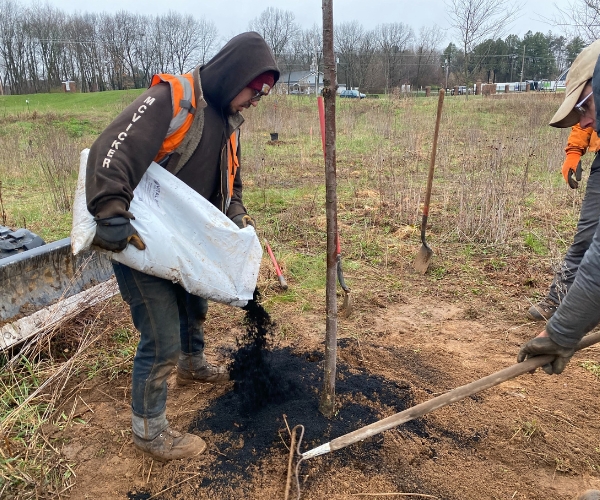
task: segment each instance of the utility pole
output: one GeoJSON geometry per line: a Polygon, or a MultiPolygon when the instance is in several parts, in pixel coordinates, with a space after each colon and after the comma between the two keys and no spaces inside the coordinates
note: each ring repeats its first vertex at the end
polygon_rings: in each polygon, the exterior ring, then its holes
{"type": "Polygon", "coordinates": [[[521,74],[520,78],[520,82],[523,82],[524,67],[525,51],[525,43],[523,49],[522,63],[521,74]]]}
{"type": "Polygon", "coordinates": [[[445,88],[447,91],[448,87],[449,65],[448,60],[446,57],[444,65],[445,69],[445,88]]]}

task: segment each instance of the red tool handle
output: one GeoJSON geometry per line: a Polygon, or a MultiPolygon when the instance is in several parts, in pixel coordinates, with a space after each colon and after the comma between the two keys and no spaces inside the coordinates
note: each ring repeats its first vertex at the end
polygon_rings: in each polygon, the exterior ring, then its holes
{"type": "Polygon", "coordinates": [[[270,246],[266,238],[264,241],[269,255],[274,266],[280,285],[283,290],[287,290],[288,286],[286,281],[278,264],[270,246]]]}

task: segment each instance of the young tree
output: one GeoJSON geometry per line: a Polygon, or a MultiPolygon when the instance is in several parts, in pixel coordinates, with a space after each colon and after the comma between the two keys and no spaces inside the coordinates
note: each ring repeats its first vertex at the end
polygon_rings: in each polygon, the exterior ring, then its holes
{"type": "Polygon", "coordinates": [[[515,18],[517,11],[516,5],[500,0],[446,0],[451,25],[460,38],[463,52],[465,58],[463,72],[465,83],[468,87],[469,75],[469,55],[474,46],[489,38],[496,39],[502,36],[507,30],[510,24],[515,18]]]}

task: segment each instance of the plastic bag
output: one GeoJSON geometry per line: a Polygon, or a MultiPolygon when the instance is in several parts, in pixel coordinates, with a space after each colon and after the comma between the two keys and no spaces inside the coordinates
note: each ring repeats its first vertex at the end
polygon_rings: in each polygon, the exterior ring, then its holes
{"type": "MultiPolygon", "coordinates": [[[[252,298],[255,289],[262,256],[262,248],[253,227],[249,226],[241,230],[225,215],[199,194],[153,161],[135,190],[130,210],[136,217],[131,222],[146,245],[146,249],[141,251],[129,244],[121,253],[108,252],[111,258],[141,272],[179,283],[190,293],[215,301],[242,307],[252,298]]],[[[74,254],[89,248],[95,234],[96,223],[87,209],[85,190],[85,178],[88,153],[87,149],[81,152],[79,176],[73,208],[72,249],[74,254]]]]}

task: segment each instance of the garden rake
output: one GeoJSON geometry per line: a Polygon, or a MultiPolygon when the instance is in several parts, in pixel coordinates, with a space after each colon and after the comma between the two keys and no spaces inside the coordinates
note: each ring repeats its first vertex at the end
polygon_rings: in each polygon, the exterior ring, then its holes
{"type": "MultiPolygon", "coordinates": [[[[292,454],[296,454],[298,461],[295,468],[296,480],[298,491],[297,499],[300,499],[299,466],[302,461],[332,452],[375,435],[422,416],[434,410],[462,400],[468,397],[516,377],[535,370],[553,361],[555,357],[551,355],[540,355],[515,364],[490,375],[454,389],[432,399],[351,432],[303,453],[299,451],[304,429],[298,440],[296,436],[296,429],[302,426],[296,426],[292,433],[292,439],[293,445],[290,449],[290,457],[288,467],[288,475],[285,498],[287,500],[291,485],[292,463],[292,454]]],[[[585,336],[575,347],[576,351],[583,349],[600,342],[600,332],[585,336]]]]}

